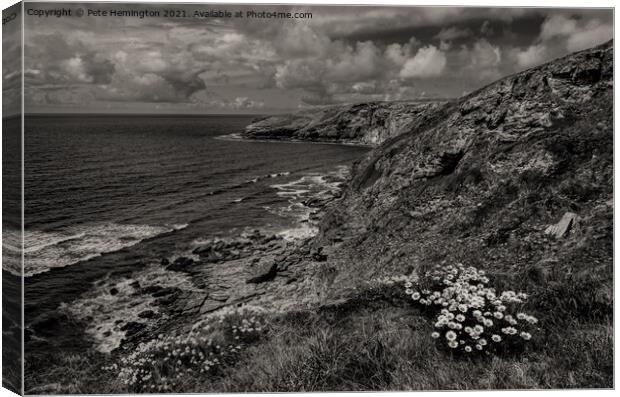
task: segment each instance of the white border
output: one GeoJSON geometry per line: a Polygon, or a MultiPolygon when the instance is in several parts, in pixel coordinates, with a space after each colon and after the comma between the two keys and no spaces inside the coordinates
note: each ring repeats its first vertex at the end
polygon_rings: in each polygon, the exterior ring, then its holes
{"type": "MultiPolygon", "coordinates": [[[[108,0],[104,2],[147,3],[169,3],[228,4],[271,4],[358,5],[443,6],[511,7],[551,7],[574,8],[616,7],[613,1],[595,0],[584,1],[570,0],[559,1],[525,0],[518,1],[460,0],[435,1],[381,0],[310,0],[306,1],[300,0],[277,1],[255,0],[227,1],[223,0],[199,1],[165,0],[139,1],[108,0]]],[[[615,392],[606,390],[549,390],[547,391],[486,391],[484,396],[497,397],[510,393],[510,395],[535,394],[544,393],[545,396],[565,396],[590,395],[594,393],[609,395],[615,392]]],[[[620,154],[620,150],[614,143],[614,203],[616,207],[619,201],[615,197],[615,188],[618,178],[615,159],[620,154]]],[[[618,130],[618,121],[615,116],[618,105],[618,92],[614,89],[614,131],[618,130]]],[[[614,248],[617,244],[619,237],[615,230],[620,216],[614,211],[614,248]]],[[[415,392],[415,396],[434,396],[446,394],[452,392],[415,392]]],[[[0,0],[1,9],[9,7],[17,1],[0,0]]],[[[0,397],[7,397],[16,395],[5,389],[0,389],[0,397]]],[[[74,2],[84,3],[88,2],[97,3],[97,1],[54,1],[49,2],[69,3],[74,2]]],[[[331,396],[337,393],[305,393],[311,395],[331,396]]],[[[393,392],[371,393],[378,396],[387,396],[395,394],[393,392]]],[[[246,395],[266,396],[276,395],[266,393],[262,394],[252,393],[246,395]]],[[[618,305],[614,307],[614,320],[618,315],[618,305]]],[[[618,334],[618,330],[614,329],[614,348],[618,334]]],[[[617,369],[614,365],[614,380],[617,379],[617,369]]],[[[468,394],[478,393],[483,391],[463,391],[468,394]]],[[[364,395],[369,393],[347,393],[351,395],[364,395]]],[[[617,363],[617,348],[614,354],[614,362],[617,363]]],[[[166,396],[185,396],[180,394],[166,394],[166,396]]],[[[398,392],[398,394],[413,394],[413,392],[398,392]]],[[[616,54],[614,50],[614,65],[616,65],[616,54]]],[[[23,201],[22,203],[22,229],[23,227],[23,201]]],[[[617,10],[614,8],[614,21],[616,17],[617,10]]],[[[23,146],[22,148],[22,171],[23,169],[23,146]]],[[[616,75],[616,70],[614,66],[614,82],[616,75]]],[[[614,41],[618,34],[614,31],[614,41]]],[[[23,29],[22,31],[22,49],[23,47],[23,29]]],[[[22,73],[24,66],[22,57],[22,73]]],[[[23,127],[23,111],[22,113],[22,129],[23,127]]],[[[23,172],[22,174],[22,190],[23,188],[23,172]]],[[[22,110],[24,99],[22,95],[22,110]]],[[[36,2],[34,1],[26,0],[26,2],[36,2]]],[[[22,80],[22,93],[23,91],[23,78],[22,80]]],[[[0,162],[0,174],[2,168],[0,162]]],[[[614,272],[614,282],[616,277],[614,272]]]]}

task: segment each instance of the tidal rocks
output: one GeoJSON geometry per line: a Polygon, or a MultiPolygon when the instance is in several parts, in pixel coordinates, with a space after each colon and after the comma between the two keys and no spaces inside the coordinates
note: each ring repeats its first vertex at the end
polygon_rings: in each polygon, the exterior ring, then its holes
{"type": "Polygon", "coordinates": [[[193,266],[195,261],[190,258],[182,257],[178,257],[172,264],[167,266],[166,269],[172,271],[178,271],[185,272],[191,270],[192,264],[193,266]]]}
{"type": "Polygon", "coordinates": [[[146,325],[144,323],[134,322],[136,321],[132,321],[127,323],[120,328],[120,330],[125,332],[125,337],[130,337],[145,329],[146,325]]]}
{"type": "Polygon", "coordinates": [[[257,249],[265,248],[265,246],[272,247],[282,240],[282,237],[272,234],[264,234],[257,230],[244,233],[239,237],[223,239],[219,238],[212,239],[202,243],[199,247],[195,248],[192,252],[200,257],[201,262],[208,263],[217,263],[240,259],[253,255],[257,249]]]}

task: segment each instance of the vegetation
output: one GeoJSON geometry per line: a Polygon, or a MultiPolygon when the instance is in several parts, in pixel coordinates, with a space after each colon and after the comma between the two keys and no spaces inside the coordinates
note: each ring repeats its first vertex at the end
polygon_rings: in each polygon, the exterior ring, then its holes
{"type": "MultiPolygon", "coordinates": [[[[58,381],[34,391],[59,393],[172,391],[177,392],[315,391],[368,390],[443,390],[610,387],[613,383],[613,329],[611,313],[595,322],[563,316],[561,309],[536,313],[540,318],[540,331],[520,350],[499,350],[494,355],[471,355],[459,354],[434,342],[429,336],[435,329],[435,320],[426,309],[414,304],[403,290],[401,277],[395,282],[372,282],[349,299],[313,310],[277,314],[235,309],[199,323],[187,334],[163,336],[141,346],[126,355],[59,355],[47,368],[55,373],[42,375],[58,381]],[[135,376],[138,382],[127,382],[135,376]],[[202,368],[198,359],[208,366],[202,368]]],[[[535,302],[530,302],[527,307],[536,308],[535,302]]]]}
{"type": "Polygon", "coordinates": [[[489,279],[484,271],[458,263],[456,266],[450,265],[446,266],[436,265],[432,272],[426,272],[422,281],[416,276],[404,284],[406,294],[435,315],[435,329],[431,336],[454,351],[470,355],[479,353],[489,354],[493,352],[521,350],[525,341],[529,341],[533,335],[529,332],[538,321],[535,317],[516,310],[524,306],[528,294],[508,291],[498,294],[495,289],[487,286],[489,279]]]}

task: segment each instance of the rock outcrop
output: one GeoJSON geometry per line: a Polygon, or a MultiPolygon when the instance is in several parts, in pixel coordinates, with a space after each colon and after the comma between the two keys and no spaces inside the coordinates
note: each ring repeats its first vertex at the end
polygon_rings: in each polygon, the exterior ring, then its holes
{"type": "Polygon", "coordinates": [[[295,113],[265,117],[257,120],[248,126],[243,134],[244,138],[257,139],[301,140],[307,141],[349,143],[370,145],[375,146],[406,131],[414,130],[425,123],[427,115],[433,113],[446,102],[437,101],[429,102],[419,102],[377,102],[349,105],[339,105],[319,107],[301,110],[295,113]]]}

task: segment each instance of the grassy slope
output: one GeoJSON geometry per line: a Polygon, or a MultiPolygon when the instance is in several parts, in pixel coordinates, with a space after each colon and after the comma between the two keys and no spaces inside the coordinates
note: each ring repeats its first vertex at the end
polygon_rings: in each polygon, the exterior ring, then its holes
{"type": "MultiPolygon", "coordinates": [[[[213,377],[185,377],[181,392],[219,392],[381,390],[445,390],[610,387],[613,381],[613,330],[611,322],[585,324],[575,321],[545,326],[546,332],[536,338],[524,355],[476,359],[456,358],[436,347],[429,336],[433,322],[396,296],[395,290],[381,290],[363,294],[353,301],[324,310],[295,312],[272,318],[269,338],[244,352],[239,362],[213,377]]],[[[100,354],[50,357],[50,373],[45,377],[58,380],[35,391],[57,393],[126,393],[130,391],[116,380],[112,373],[100,370],[111,360],[100,354]]]]}
{"type": "Polygon", "coordinates": [[[325,391],[356,390],[444,390],[598,387],[611,387],[613,374],[611,342],[614,334],[610,322],[584,326],[576,321],[546,327],[546,335],[539,335],[525,354],[517,356],[474,359],[453,358],[449,353],[437,349],[429,336],[433,326],[430,319],[413,310],[409,304],[395,297],[394,291],[384,290],[373,292],[355,300],[325,311],[292,313],[275,321],[270,340],[251,349],[242,361],[227,371],[224,376],[213,380],[197,382],[192,390],[241,392],[254,391],[325,391]]]}

